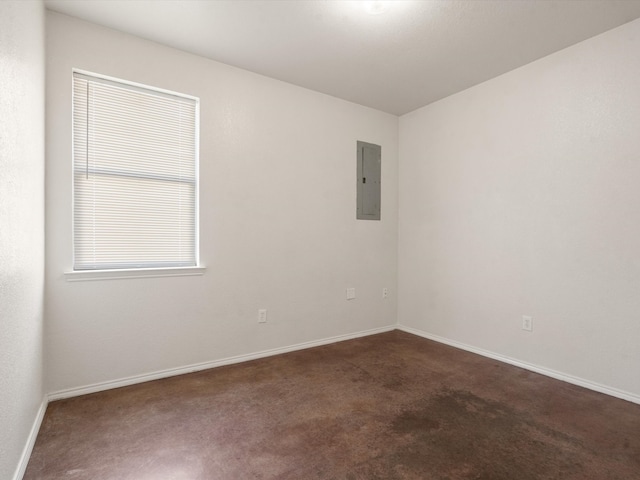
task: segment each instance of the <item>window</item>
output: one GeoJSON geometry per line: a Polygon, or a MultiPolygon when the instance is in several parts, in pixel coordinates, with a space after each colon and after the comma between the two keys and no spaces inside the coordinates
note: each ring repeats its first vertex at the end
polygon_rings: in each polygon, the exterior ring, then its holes
{"type": "Polygon", "coordinates": [[[198,183],[197,179],[198,99],[191,97],[85,73],[73,72],[73,187],[74,270],[98,270],[185,267],[198,266],[197,214],[198,183]]]}

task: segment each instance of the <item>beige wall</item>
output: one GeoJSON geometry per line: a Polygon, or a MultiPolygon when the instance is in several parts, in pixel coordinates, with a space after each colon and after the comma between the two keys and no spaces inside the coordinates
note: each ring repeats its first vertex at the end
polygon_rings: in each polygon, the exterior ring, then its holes
{"type": "Polygon", "coordinates": [[[55,13],[47,13],[47,291],[46,300],[47,334],[46,365],[47,391],[51,392],[247,354],[396,324],[397,180],[397,117],[231,67],[55,13]],[[71,209],[71,75],[72,67],[197,96],[201,99],[200,196],[201,259],[208,269],[204,276],[67,282],[62,274],[72,268],[71,209]],[[356,140],[381,144],[383,151],[382,221],[355,221],[356,140]],[[268,324],[257,324],[258,308],[268,308],[268,324]],[[346,287],[356,287],[357,300],[345,301],[346,287]],[[392,296],[383,301],[382,287],[391,288],[392,296]]]}
{"type": "Polygon", "coordinates": [[[44,234],[44,8],[41,2],[1,1],[0,6],[0,458],[0,479],[13,479],[43,399],[42,384],[42,336],[43,318],[44,234]]]}
{"type": "Polygon", "coordinates": [[[640,178],[640,21],[632,22],[400,118],[399,323],[421,331],[634,395],[640,399],[640,178]],[[534,316],[533,333],[521,330],[521,315],[534,316]]]}
{"type": "Polygon", "coordinates": [[[418,331],[634,396],[640,396],[639,310],[640,179],[640,94],[635,83],[640,73],[640,21],[633,22],[402,117],[398,131],[398,118],[57,14],[48,13],[46,228],[47,270],[45,357],[43,361],[44,85],[43,8],[41,2],[4,1],[0,3],[0,186],[0,478],[19,477],[23,451],[42,402],[42,365],[46,364],[44,392],[52,392],[393,325],[396,321],[396,255],[399,251],[399,323],[418,331]],[[208,269],[205,276],[69,282],[62,275],[71,269],[71,69],[75,67],[201,97],[201,258],[208,269]],[[383,221],[355,221],[355,140],[383,145],[383,221]],[[520,329],[522,314],[534,316],[534,332],[520,329]],[[269,308],[269,323],[257,325],[257,308],[269,308]],[[357,301],[345,302],[344,288],[357,287],[357,301]],[[380,298],[383,286],[392,289],[389,300],[380,298]]]}

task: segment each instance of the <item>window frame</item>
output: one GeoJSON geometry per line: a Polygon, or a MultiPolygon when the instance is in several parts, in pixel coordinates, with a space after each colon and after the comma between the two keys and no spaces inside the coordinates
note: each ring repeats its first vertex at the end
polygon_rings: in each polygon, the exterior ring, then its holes
{"type": "Polygon", "coordinates": [[[123,79],[79,69],[73,67],[71,77],[71,187],[72,191],[71,200],[71,269],[63,273],[68,281],[154,277],[203,275],[207,269],[200,263],[200,180],[199,176],[200,118],[200,99],[194,96],[123,79]],[[141,262],[141,266],[133,266],[124,268],[92,269],[76,269],[76,227],[75,222],[76,218],[76,192],[75,177],[76,173],[74,109],[75,92],[74,81],[76,74],[119,86],[133,90],[145,92],[149,91],[158,93],[164,96],[172,96],[193,101],[195,110],[194,127],[194,244],[194,255],[195,265],[181,266],[150,266],[141,262]]]}

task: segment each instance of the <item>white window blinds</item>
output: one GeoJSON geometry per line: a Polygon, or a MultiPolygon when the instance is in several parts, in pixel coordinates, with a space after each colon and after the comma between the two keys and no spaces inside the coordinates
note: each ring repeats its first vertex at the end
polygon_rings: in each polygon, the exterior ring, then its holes
{"type": "Polygon", "coordinates": [[[74,210],[74,270],[148,268],[197,266],[197,99],[73,72],[73,142],[74,210]]]}

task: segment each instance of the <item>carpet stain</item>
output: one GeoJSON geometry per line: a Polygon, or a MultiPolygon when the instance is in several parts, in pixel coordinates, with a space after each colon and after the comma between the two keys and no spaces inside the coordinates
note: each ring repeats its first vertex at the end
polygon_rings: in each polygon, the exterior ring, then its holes
{"type": "Polygon", "coordinates": [[[395,439],[391,444],[396,445],[393,451],[386,456],[385,462],[401,466],[405,471],[392,478],[401,478],[497,480],[517,480],[593,478],[584,472],[596,452],[585,449],[579,440],[533,420],[526,412],[519,411],[495,401],[480,397],[468,391],[444,390],[411,406],[395,417],[389,429],[389,435],[395,439]]]}

